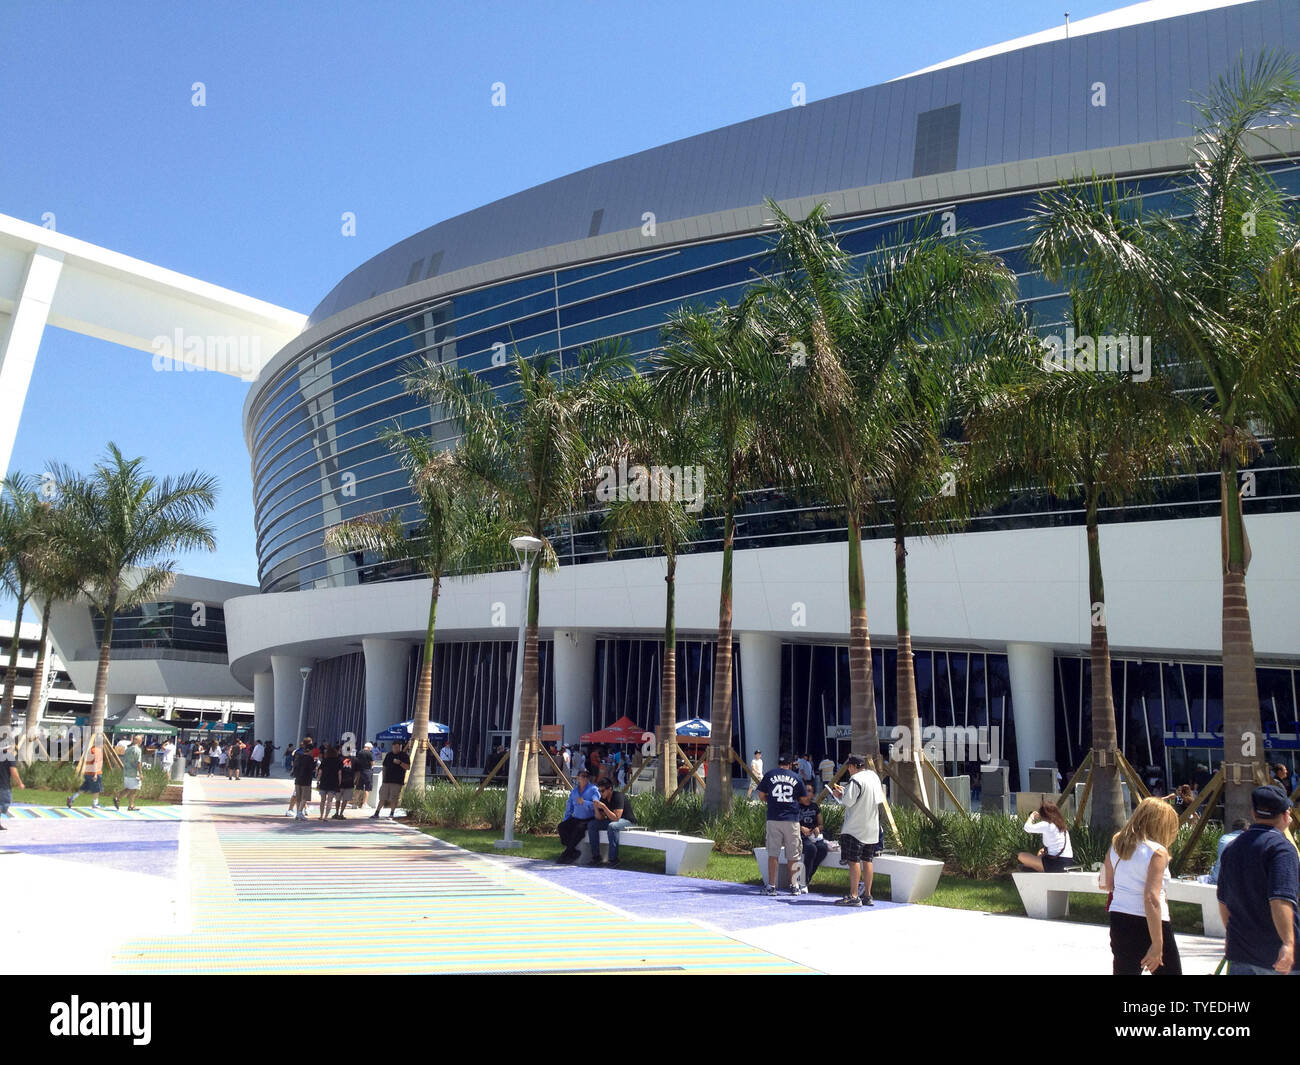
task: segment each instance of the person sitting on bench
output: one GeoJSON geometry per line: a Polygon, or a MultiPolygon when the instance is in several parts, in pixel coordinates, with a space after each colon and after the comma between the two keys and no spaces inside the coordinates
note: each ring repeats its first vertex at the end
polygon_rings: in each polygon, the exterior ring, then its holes
{"type": "Polygon", "coordinates": [[[600,800],[600,792],[591,782],[587,769],[581,769],[575,779],[574,786],[566,803],[564,819],[557,827],[557,833],[565,849],[556,861],[562,864],[569,864],[576,860],[579,854],[577,847],[595,814],[594,803],[600,800]]]}
{"type": "Polygon", "coordinates": [[[608,835],[608,864],[615,867],[619,861],[619,835],[622,830],[634,824],[630,803],[622,792],[615,790],[609,777],[602,777],[598,782],[599,799],[594,802],[595,815],[588,824],[587,831],[592,854],[591,864],[602,864],[599,842],[599,834],[603,829],[608,835]]]}
{"type": "Polygon", "coordinates": [[[1031,812],[1024,826],[1025,832],[1042,836],[1044,845],[1036,854],[1021,851],[1017,856],[1021,864],[1028,869],[1041,872],[1061,872],[1075,865],[1070,837],[1065,820],[1056,804],[1045,800],[1037,811],[1031,812]]]}

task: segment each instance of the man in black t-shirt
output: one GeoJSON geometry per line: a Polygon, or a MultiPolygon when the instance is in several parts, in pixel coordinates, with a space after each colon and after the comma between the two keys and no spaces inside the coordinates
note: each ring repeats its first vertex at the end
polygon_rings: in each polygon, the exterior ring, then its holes
{"type": "Polygon", "coordinates": [[[829,851],[829,846],[822,836],[823,825],[820,805],[812,800],[811,792],[800,798],[799,818],[802,843],[805,887],[809,884],[816,870],[825,859],[829,851]]]}
{"type": "Polygon", "coordinates": [[[593,803],[595,814],[588,825],[587,829],[593,865],[602,863],[599,841],[599,832],[606,831],[608,839],[608,864],[614,866],[619,864],[619,835],[622,830],[634,824],[630,803],[622,792],[615,790],[609,777],[603,777],[597,782],[601,798],[593,803]]]}
{"type": "Polygon", "coordinates": [[[366,742],[361,751],[357,753],[353,761],[355,773],[354,784],[354,806],[359,809],[367,804],[369,794],[372,789],[372,771],[374,763],[373,746],[371,742],[366,742]]]}
{"type": "Polygon", "coordinates": [[[388,805],[390,809],[390,819],[395,818],[395,814],[411,763],[404,749],[404,741],[394,741],[392,750],[384,757],[382,768],[382,779],[377,806],[372,818],[378,818],[384,806],[388,805]]]}
{"type": "Polygon", "coordinates": [[[307,820],[306,807],[311,800],[312,785],[316,772],[316,761],[311,752],[311,738],[305,738],[295,755],[291,770],[294,782],[294,790],[290,805],[290,814],[296,809],[296,820],[302,821],[307,820]]]}
{"type": "Polygon", "coordinates": [[[778,761],[778,768],[767,772],[758,786],[757,796],[767,804],[766,843],[768,858],[768,879],[762,893],[775,896],[780,852],[784,849],[789,867],[791,893],[795,895],[805,894],[807,889],[802,880],[802,845],[799,827],[799,801],[807,792],[798,775],[792,771],[792,760],[790,754],[782,753],[778,761]]]}

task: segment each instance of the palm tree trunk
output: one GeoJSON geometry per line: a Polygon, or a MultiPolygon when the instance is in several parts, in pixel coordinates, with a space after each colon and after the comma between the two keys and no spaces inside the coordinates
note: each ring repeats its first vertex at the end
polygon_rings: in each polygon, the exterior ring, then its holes
{"type": "Polygon", "coordinates": [[[675,609],[675,582],[676,556],[670,553],[667,558],[665,627],[661,671],[658,750],[659,760],[655,780],[656,790],[666,798],[676,789],[676,767],[677,751],[675,725],[676,700],[675,609]]]}
{"type": "Polygon", "coordinates": [[[430,719],[435,640],[436,615],[440,590],[440,576],[434,576],[432,586],[424,649],[416,693],[412,729],[413,748],[408,783],[422,788],[425,784],[428,741],[428,728],[430,719]]]}
{"type": "Polygon", "coordinates": [[[523,800],[534,801],[540,797],[539,758],[539,675],[538,636],[540,559],[534,562],[530,575],[528,619],[525,637],[521,706],[520,737],[529,740],[529,755],[520,768],[520,795],[523,800]]]}
{"type": "Polygon", "coordinates": [[[26,603],[26,597],[21,590],[17,602],[17,608],[13,633],[10,641],[8,662],[4,677],[3,695],[0,699],[0,727],[8,727],[12,725],[12,708],[16,683],[17,662],[20,651],[20,631],[26,603]]]}
{"type": "MultiPolygon", "coordinates": [[[[907,731],[903,733],[907,746],[907,760],[896,763],[895,767],[907,789],[917,796],[924,794],[918,759],[923,748],[922,729],[917,702],[913,654],[910,636],[910,621],[908,603],[905,538],[901,526],[895,526],[897,652],[896,677],[897,724],[907,731]]],[[[898,801],[908,803],[905,791],[898,801]]]]}
{"type": "Polygon", "coordinates": [[[40,641],[37,660],[27,702],[25,729],[26,742],[21,746],[25,756],[29,761],[33,743],[40,727],[41,701],[44,689],[47,655],[48,638],[53,601],[47,598],[43,606],[40,641]]]}
{"type": "Polygon", "coordinates": [[[1121,828],[1125,820],[1121,779],[1115,759],[1118,742],[1111,676],[1111,664],[1104,604],[1104,585],[1101,565],[1096,500],[1091,498],[1086,509],[1090,604],[1091,735],[1090,746],[1095,753],[1092,770],[1091,809],[1090,825],[1106,838],[1121,828]],[[1106,764],[1097,764],[1103,756],[1106,764]]]}
{"type": "Polygon", "coordinates": [[[710,739],[705,794],[705,807],[712,812],[720,812],[730,804],[730,754],[732,727],[732,623],[733,619],[732,566],[734,543],[734,479],[729,477],[724,525],[718,635],[715,653],[710,713],[710,739]]]}
{"type": "Polygon", "coordinates": [[[116,609],[116,597],[114,594],[108,601],[105,612],[102,637],[99,651],[90,722],[90,734],[93,739],[101,737],[106,713],[108,675],[111,656],[111,639],[116,609]]]}
{"type": "Polygon", "coordinates": [[[873,669],[865,597],[865,583],[861,550],[861,530],[858,515],[850,514],[848,518],[848,585],[850,616],[849,664],[850,668],[850,725],[852,750],[866,758],[870,767],[880,769],[880,749],[875,707],[873,669]]]}
{"type": "Polygon", "coordinates": [[[1236,783],[1230,781],[1226,784],[1224,821],[1227,825],[1237,818],[1251,819],[1251,794],[1264,757],[1258,685],[1246,585],[1247,562],[1245,533],[1235,458],[1230,453],[1224,456],[1222,466],[1224,515],[1227,532],[1226,557],[1223,561],[1222,609],[1224,765],[1245,764],[1254,770],[1236,783]]]}

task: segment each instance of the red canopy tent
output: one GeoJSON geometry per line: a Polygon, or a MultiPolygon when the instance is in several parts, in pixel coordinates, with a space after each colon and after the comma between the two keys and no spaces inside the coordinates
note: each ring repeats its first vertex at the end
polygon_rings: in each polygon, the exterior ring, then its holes
{"type": "Polygon", "coordinates": [[[581,743],[598,743],[609,744],[640,743],[647,730],[637,724],[625,715],[613,724],[603,729],[581,735],[581,743]]]}

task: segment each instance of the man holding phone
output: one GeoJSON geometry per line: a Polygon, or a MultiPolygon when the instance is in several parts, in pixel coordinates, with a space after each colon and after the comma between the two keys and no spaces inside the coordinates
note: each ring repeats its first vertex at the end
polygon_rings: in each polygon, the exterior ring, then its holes
{"type": "Polygon", "coordinates": [[[843,826],[839,840],[842,863],[849,867],[850,892],[843,898],[836,901],[835,905],[857,907],[874,905],[871,893],[874,857],[880,851],[880,809],[885,800],[883,787],[878,776],[867,767],[863,756],[853,754],[845,761],[851,774],[847,785],[832,785],[832,791],[844,806],[843,826]],[[859,898],[859,882],[864,890],[859,898]]]}

